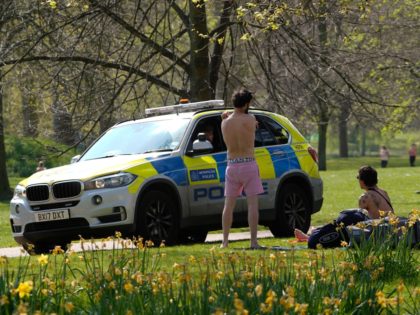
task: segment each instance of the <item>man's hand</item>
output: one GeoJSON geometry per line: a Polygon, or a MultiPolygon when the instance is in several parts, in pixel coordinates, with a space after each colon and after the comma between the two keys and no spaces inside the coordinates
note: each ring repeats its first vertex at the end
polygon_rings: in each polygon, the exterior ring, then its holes
{"type": "Polygon", "coordinates": [[[222,120],[226,119],[231,113],[232,112],[224,111],[221,115],[222,120]]]}

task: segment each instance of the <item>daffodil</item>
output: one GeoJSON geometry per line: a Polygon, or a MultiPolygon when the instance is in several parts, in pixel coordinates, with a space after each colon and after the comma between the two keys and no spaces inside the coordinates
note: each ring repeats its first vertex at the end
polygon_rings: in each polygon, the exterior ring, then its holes
{"type": "Polygon", "coordinates": [[[33,282],[29,280],[30,281],[21,282],[16,290],[19,295],[20,298],[29,297],[31,292],[33,289],[33,282]]]}
{"type": "Polygon", "coordinates": [[[42,255],[37,258],[39,259],[37,259],[40,265],[43,266],[48,264],[48,255],[40,254],[42,255]]]}
{"type": "Polygon", "coordinates": [[[74,309],[74,304],[71,302],[67,302],[64,304],[64,308],[67,313],[71,313],[74,309]]]}

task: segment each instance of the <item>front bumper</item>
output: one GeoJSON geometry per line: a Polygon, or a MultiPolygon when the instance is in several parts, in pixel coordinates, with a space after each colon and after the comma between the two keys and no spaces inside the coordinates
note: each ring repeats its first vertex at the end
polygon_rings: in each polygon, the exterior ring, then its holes
{"type": "Polygon", "coordinates": [[[136,195],[129,193],[127,187],[96,190],[83,191],[81,195],[75,198],[55,200],[50,200],[43,202],[33,202],[29,203],[27,199],[15,197],[11,200],[10,207],[10,220],[13,236],[16,241],[21,244],[34,243],[42,241],[75,240],[81,236],[86,237],[99,237],[112,235],[115,231],[126,232],[134,232],[135,225],[134,222],[135,215],[136,195]],[[69,218],[63,220],[39,222],[36,221],[36,214],[42,211],[53,211],[56,210],[69,210],[69,218]],[[102,202],[96,205],[93,201],[95,196],[101,196],[102,202]]]}

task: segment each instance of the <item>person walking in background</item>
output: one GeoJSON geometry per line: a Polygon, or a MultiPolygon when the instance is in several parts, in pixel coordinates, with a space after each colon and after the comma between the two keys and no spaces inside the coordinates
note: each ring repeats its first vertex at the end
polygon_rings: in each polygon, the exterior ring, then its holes
{"type": "Polygon", "coordinates": [[[228,238],[233,219],[233,212],[237,198],[244,190],[246,194],[248,209],[248,221],[250,229],[251,239],[251,248],[256,249],[261,248],[257,239],[257,230],[259,213],[258,204],[258,195],[264,192],[259,174],[259,170],[254,155],[254,151],[255,131],[257,127],[257,123],[256,118],[252,115],[248,114],[248,108],[253,97],[251,92],[242,89],[233,93],[232,100],[234,108],[233,114],[229,114],[222,115],[222,135],[227,147],[227,165],[225,179],[225,202],[222,217],[223,237],[222,248],[228,247],[228,238]]]}
{"type": "Polygon", "coordinates": [[[390,154],[390,153],[386,146],[382,146],[379,153],[380,154],[381,166],[383,168],[387,167],[390,154]]]}
{"type": "Polygon", "coordinates": [[[37,169],[36,167],[36,172],[42,171],[46,169],[46,168],[43,161],[39,161],[38,164],[37,169]]]}
{"type": "Polygon", "coordinates": [[[408,152],[409,154],[409,162],[411,167],[414,167],[415,166],[416,154],[416,145],[417,144],[413,143],[410,148],[408,152]]]}

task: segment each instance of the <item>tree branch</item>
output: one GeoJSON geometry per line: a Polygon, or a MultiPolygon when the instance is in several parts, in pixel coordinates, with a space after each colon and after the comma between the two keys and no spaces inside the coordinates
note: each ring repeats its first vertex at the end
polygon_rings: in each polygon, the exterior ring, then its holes
{"type": "Polygon", "coordinates": [[[101,5],[98,1],[94,0],[88,0],[97,7],[108,16],[113,20],[124,28],[129,32],[141,40],[146,44],[150,46],[154,49],[160,52],[161,55],[164,56],[173,61],[179,66],[184,69],[187,73],[189,69],[189,65],[179,58],[173,52],[158,44],[140,32],[135,28],[115,13],[105,6],[101,5]]]}
{"type": "Polygon", "coordinates": [[[74,62],[82,62],[86,64],[98,65],[103,67],[112,69],[121,70],[138,75],[150,82],[166,90],[177,94],[178,95],[183,96],[188,94],[188,91],[182,89],[178,89],[173,87],[167,83],[161,80],[155,76],[129,65],[125,65],[117,63],[108,62],[103,60],[94,59],[82,56],[34,56],[17,59],[4,61],[0,64],[0,68],[5,65],[14,65],[18,63],[30,62],[35,61],[44,61],[63,62],[67,61],[74,62]]]}

